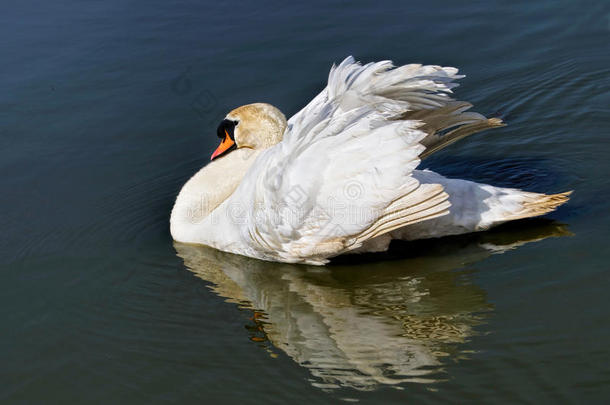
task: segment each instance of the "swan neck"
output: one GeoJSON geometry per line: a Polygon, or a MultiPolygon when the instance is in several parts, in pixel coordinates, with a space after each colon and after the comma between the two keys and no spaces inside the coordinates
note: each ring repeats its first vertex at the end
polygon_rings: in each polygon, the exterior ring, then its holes
{"type": "Polygon", "coordinates": [[[200,234],[199,226],[203,224],[205,219],[228,198],[232,195],[260,152],[250,149],[238,149],[226,155],[211,162],[198,171],[182,188],[176,200],[170,219],[170,231],[175,240],[183,242],[193,242],[192,238],[194,233],[200,234]]]}

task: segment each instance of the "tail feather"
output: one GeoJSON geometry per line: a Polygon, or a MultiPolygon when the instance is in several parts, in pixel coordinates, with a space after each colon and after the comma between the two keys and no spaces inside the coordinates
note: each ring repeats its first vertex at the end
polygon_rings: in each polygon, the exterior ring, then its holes
{"type": "Polygon", "coordinates": [[[539,216],[556,210],[561,205],[568,201],[573,191],[569,191],[561,193],[548,195],[536,193],[522,192],[524,199],[521,204],[522,208],[520,211],[513,212],[505,217],[504,220],[507,221],[539,216]]]}
{"type": "Polygon", "coordinates": [[[441,185],[449,197],[450,206],[448,215],[440,216],[431,220],[410,224],[391,233],[392,238],[396,239],[411,240],[440,237],[488,230],[493,227],[509,221],[539,216],[549,213],[568,201],[571,191],[557,194],[545,194],[528,192],[512,188],[496,187],[465,180],[447,178],[428,170],[414,170],[413,175],[422,185],[441,185]]]}

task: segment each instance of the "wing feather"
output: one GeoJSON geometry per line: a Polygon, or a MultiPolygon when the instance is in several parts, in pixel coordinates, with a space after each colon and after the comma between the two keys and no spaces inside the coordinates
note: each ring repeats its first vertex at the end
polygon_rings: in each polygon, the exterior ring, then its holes
{"type": "MultiPolygon", "coordinates": [[[[359,247],[365,241],[400,227],[444,215],[448,212],[448,197],[440,184],[422,185],[411,175],[420,162],[420,156],[425,149],[424,141],[429,134],[421,128],[424,123],[418,120],[400,118],[408,111],[427,110],[433,111],[452,106],[456,112],[464,105],[453,106],[449,94],[456,85],[452,81],[461,77],[455,68],[409,64],[395,69],[389,60],[361,65],[350,56],[330,70],[327,87],[289,121],[284,140],[261,154],[230,199],[232,204],[248,203],[240,230],[244,244],[255,251],[255,256],[275,260],[321,264],[331,257],[359,247]]],[[[465,116],[451,120],[458,124],[472,116],[465,116]]]]}

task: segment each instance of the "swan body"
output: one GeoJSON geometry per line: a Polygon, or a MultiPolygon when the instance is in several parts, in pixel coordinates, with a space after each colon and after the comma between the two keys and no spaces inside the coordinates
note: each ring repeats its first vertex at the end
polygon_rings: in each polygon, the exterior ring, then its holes
{"type": "Polygon", "coordinates": [[[190,179],[179,193],[170,218],[170,232],[176,241],[210,246],[225,251],[265,260],[295,263],[324,264],[332,257],[343,254],[386,250],[392,239],[412,240],[481,231],[510,220],[535,216],[551,211],[567,200],[569,193],[547,195],[447,178],[430,171],[416,169],[421,159],[472,133],[503,125],[502,120],[467,111],[472,105],[448,97],[460,75],[451,67],[407,65],[396,68],[388,61],[360,65],[350,57],[331,69],[327,87],[305,107],[288,121],[276,107],[262,103],[250,104],[231,111],[218,127],[217,134],[222,140],[211,161],[190,179]]]}

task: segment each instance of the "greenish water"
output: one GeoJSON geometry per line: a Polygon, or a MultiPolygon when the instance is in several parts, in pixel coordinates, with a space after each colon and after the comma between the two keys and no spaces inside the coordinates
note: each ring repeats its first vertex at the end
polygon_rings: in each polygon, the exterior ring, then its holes
{"type": "Polygon", "coordinates": [[[333,403],[343,399],[363,403],[448,402],[604,403],[610,399],[610,315],[608,259],[610,176],[610,5],[605,1],[469,2],[432,1],[423,3],[385,2],[244,3],[70,1],[6,3],[0,16],[0,189],[0,287],[0,382],[0,401],[7,403],[189,403],[206,401],[224,403],[333,403]],[[424,161],[424,165],[445,175],[542,192],[576,190],[569,204],[542,220],[522,221],[487,233],[393,246],[388,256],[341,262],[323,268],[269,263],[172,243],[168,227],[169,213],[180,186],[207,161],[216,144],[215,125],[235,106],[257,101],[271,102],[291,116],[323,88],[330,65],[350,54],[365,62],[382,59],[456,66],[466,75],[456,93],[483,114],[502,116],[509,126],[471,137],[424,161]]]}

